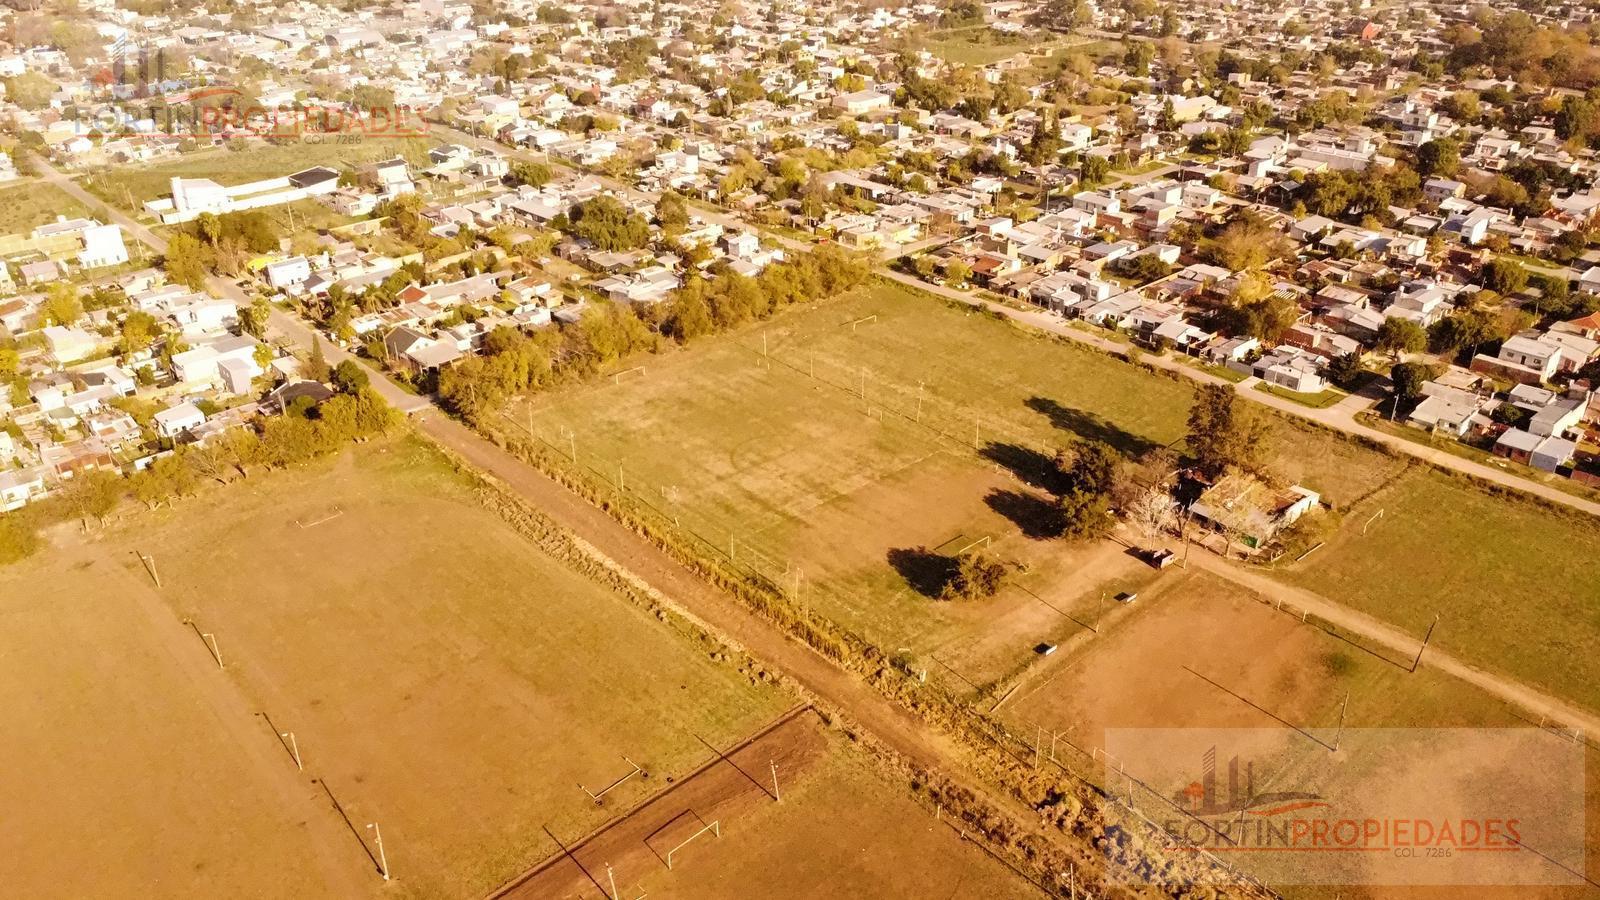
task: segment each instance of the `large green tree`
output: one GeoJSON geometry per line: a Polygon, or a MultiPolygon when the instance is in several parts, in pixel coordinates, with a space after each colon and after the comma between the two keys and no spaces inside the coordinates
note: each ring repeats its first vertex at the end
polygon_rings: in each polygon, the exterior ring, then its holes
{"type": "Polygon", "coordinates": [[[1263,419],[1239,401],[1233,388],[1227,385],[1209,384],[1199,387],[1188,417],[1188,446],[1197,468],[1208,477],[1219,477],[1231,468],[1258,473],[1263,470],[1268,450],[1268,425],[1263,419]]]}

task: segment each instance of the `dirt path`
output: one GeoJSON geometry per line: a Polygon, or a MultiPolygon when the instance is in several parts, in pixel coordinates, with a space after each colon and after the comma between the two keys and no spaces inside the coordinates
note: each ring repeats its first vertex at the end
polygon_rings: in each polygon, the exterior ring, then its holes
{"type": "Polygon", "coordinates": [[[128,569],[128,559],[104,544],[93,550],[104,571],[116,573],[121,597],[132,603],[149,623],[149,636],[162,651],[171,657],[207,705],[218,724],[251,763],[254,779],[271,790],[286,810],[303,820],[316,856],[305,863],[316,866],[333,896],[354,898],[374,895],[380,881],[348,828],[307,773],[299,773],[270,730],[229,676],[218,668],[197,631],[182,622],[144,577],[143,569],[128,569]]]}
{"type": "MultiPolygon", "coordinates": [[[[1422,644],[1419,638],[1313,592],[1280,582],[1256,571],[1224,560],[1208,552],[1191,553],[1189,559],[1195,566],[1273,600],[1282,599],[1343,629],[1362,636],[1398,653],[1401,660],[1414,658],[1422,644]]],[[[1423,655],[1421,664],[1448,673],[1524,710],[1549,718],[1554,723],[1582,729],[1586,735],[1600,735],[1600,716],[1510,678],[1483,670],[1462,661],[1431,644],[1423,655]]]]}

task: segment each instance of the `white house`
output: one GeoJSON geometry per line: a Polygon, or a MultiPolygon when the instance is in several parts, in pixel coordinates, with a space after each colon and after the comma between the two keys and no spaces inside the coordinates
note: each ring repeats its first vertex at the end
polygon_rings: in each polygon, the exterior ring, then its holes
{"type": "Polygon", "coordinates": [[[184,402],[156,413],[151,419],[159,435],[168,438],[174,438],[186,431],[201,426],[206,420],[204,413],[192,403],[184,402]]]}

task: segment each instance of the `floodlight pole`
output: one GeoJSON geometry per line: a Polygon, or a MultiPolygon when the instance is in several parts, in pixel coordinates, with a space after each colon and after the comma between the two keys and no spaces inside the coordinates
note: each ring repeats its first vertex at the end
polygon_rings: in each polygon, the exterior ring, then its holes
{"type": "Polygon", "coordinates": [[[605,865],[611,892],[612,900],[620,900],[620,896],[615,884],[614,875],[611,864],[608,861],[605,865]]]}
{"type": "Polygon", "coordinates": [[[770,770],[772,775],[774,796],[775,802],[781,802],[781,793],[779,788],[779,784],[777,776],[777,767],[774,761],[769,761],[770,770]]]}
{"type": "Polygon", "coordinates": [[[289,741],[292,755],[299,771],[303,771],[302,759],[298,750],[297,742],[294,732],[288,732],[280,733],[280,737],[285,738],[289,741]]]}
{"type": "Polygon", "coordinates": [[[1339,747],[1349,698],[1348,691],[1341,705],[1338,727],[1334,739],[1333,750],[1337,751],[1339,747]]]}
{"type": "Polygon", "coordinates": [[[383,881],[390,881],[390,872],[386,860],[386,855],[381,835],[381,830],[376,823],[369,823],[366,827],[374,832],[376,846],[378,850],[380,869],[382,873],[383,881]]]}

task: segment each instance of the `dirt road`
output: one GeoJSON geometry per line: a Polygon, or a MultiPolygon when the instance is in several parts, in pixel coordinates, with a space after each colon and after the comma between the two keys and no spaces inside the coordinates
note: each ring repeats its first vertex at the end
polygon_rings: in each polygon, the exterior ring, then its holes
{"type": "MultiPolygon", "coordinates": [[[[1352,633],[1360,635],[1396,653],[1400,659],[1413,659],[1421,646],[1420,638],[1307,590],[1280,582],[1261,573],[1222,559],[1208,552],[1193,552],[1187,558],[1197,567],[1272,600],[1282,599],[1352,633]]],[[[1464,662],[1431,644],[1422,657],[1421,665],[1442,671],[1469,683],[1515,706],[1539,716],[1548,716],[1551,723],[1580,728],[1587,735],[1600,735],[1600,716],[1510,678],[1486,671],[1464,662]]]]}

